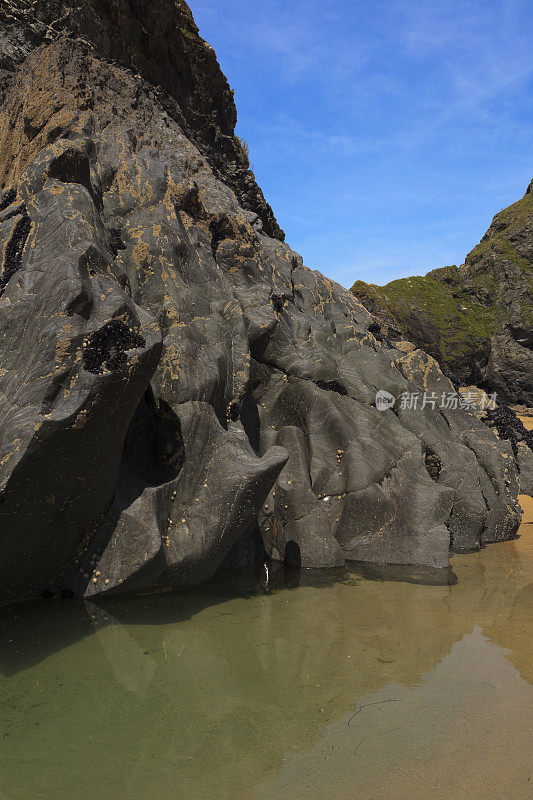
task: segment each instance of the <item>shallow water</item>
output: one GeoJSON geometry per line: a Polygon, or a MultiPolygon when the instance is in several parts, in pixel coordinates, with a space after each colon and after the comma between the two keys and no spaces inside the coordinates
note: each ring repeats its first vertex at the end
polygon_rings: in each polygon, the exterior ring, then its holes
{"type": "Polygon", "coordinates": [[[353,573],[323,578],[320,585],[305,573],[280,573],[270,594],[250,579],[248,588],[228,580],[200,591],[92,605],[66,601],[31,604],[3,610],[0,616],[0,800],[278,800],[414,800],[418,799],[519,800],[533,796],[533,508],[530,504],[521,539],[452,558],[457,584],[441,586],[374,580],[353,573]]]}

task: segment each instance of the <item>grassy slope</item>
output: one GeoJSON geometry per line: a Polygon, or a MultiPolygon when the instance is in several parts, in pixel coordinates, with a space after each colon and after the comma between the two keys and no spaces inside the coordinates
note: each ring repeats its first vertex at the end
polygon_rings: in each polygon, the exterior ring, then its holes
{"type": "MultiPolygon", "coordinates": [[[[514,270],[517,284],[523,284],[533,291],[533,275],[531,230],[533,222],[533,192],[531,187],[523,198],[496,215],[486,235],[467,257],[464,268],[446,267],[432,271],[425,276],[395,280],[382,287],[358,281],[352,287],[353,292],[376,313],[380,313],[395,323],[407,337],[424,346],[439,359],[443,367],[453,370],[455,364],[483,348],[485,343],[496,330],[506,312],[498,304],[500,284],[507,261],[514,270]],[[428,330],[434,333],[427,342],[428,330]]],[[[533,316],[531,296],[520,298],[520,315],[525,326],[531,327],[533,316]]]]}

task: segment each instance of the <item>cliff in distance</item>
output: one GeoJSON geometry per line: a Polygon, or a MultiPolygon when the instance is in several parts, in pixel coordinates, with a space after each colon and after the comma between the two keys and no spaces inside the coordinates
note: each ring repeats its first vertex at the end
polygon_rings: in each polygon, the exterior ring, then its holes
{"type": "Polygon", "coordinates": [[[305,567],[333,567],[350,560],[447,569],[450,546],[463,551],[512,536],[520,523],[518,473],[512,446],[466,410],[436,407],[376,409],[378,389],[395,396],[426,391],[439,396],[454,389],[432,356],[391,342],[374,316],[349,292],[306,266],[286,242],[233,134],[236,115],[232,95],[211,48],[200,38],[188,6],[180,0],[42,0],[7,0],[0,7],[0,600],[66,594],[89,596],[185,588],[210,578],[220,567],[243,566],[263,557],[305,567]]]}
{"type": "Polygon", "coordinates": [[[368,309],[399,329],[402,336],[424,349],[438,360],[445,373],[458,384],[479,386],[498,394],[502,401],[533,406],[533,180],[523,198],[496,215],[483,239],[470,253],[462,266],[436,269],[424,276],[395,280],[382,287],[357,281],[351,290],[368,309]]]}

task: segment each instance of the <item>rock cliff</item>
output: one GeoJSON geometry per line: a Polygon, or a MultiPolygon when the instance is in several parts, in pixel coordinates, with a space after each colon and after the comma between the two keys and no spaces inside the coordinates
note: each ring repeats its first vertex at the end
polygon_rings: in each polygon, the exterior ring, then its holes
{"type": "Polygon", "coordinates": [[[308,268],[287,244],[233,134],[236,113],[231,94],[211,48],[200,38],[187,5],[179,0],[5,1],[1,7],[0,214],[0,600],[61,594],[87,596],[184,588],[207,579],[221,567],[242,566],[264,556],[305,567],[341,566],[346,559],[447,569],[449,547],[465,550],[512,536],[519,525],[518,478],[512,447],[469,412],[431,404],[380,411],[374,406],[378,388],[395,396],[426,391],[437,397],[454,389],[433,358],[421,350],[393,345],[377,321],[350,292],[308,268]]]}
{"type": "Polygon", "coordinates": [[[356,282],[351,290],[369,309],[400,330],[402,335],[435,357],[447,375],[461,385],[474,384],[498,393],[503,401],[533,406],[533,181],[522,199],[497,214],[483,239],[470,253],[461,267],[446,267],[429,272],[426,276],[395,280],[383,287],[356,282]]]}

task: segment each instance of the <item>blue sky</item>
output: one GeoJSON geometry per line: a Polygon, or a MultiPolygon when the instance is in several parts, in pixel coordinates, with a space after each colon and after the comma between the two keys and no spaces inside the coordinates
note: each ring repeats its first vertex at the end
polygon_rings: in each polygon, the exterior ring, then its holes
{"type": "Polygon", "coordinates": [[[237,133],[249,142],[253,170],[292,247],[303,255],[305,263],[348,286],[358,279],[379,283],[448,264],[459,263],[482,236],[496,212],[521,197],[533,175],[533,2],[527,0],[225,0],[189,0],[201,34],[213,47],[234,91],[239,117],[237,133]]]}

